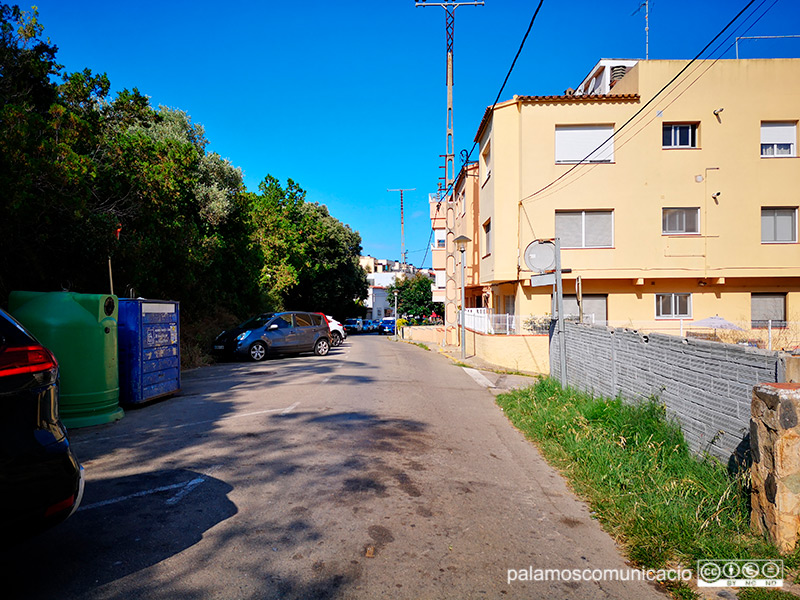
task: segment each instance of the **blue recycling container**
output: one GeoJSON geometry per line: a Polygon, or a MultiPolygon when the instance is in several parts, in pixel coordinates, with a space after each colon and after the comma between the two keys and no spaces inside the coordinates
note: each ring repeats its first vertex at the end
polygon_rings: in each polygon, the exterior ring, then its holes
{"type": "Polygon", "coordinates": [[[180,317],[179,302],[142,299],[130,299],[120,298],[118,319],[120,402],[124,404],[138,404],[177,393],[180,389],[180,354],[179,339],[180,317]]]}

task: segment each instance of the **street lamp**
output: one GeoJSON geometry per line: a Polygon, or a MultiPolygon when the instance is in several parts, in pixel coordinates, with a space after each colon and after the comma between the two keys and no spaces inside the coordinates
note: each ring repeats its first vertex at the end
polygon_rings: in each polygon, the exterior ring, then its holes
{"type": "Polygon", "coordinates": [[[398,339],[398,319],[397,308],[398,296],[399,292],[397,289],[393,290],[394,298],[394,307],[395,329],[395,341],[399,340],[398,339]]]}
{"type": "Polygon", "coordinates": [[[454,242],[459,248],[461,255],[461,326],[461,334],[460,338],[461,348],[461,356],[462,360],[466,360],[465,331],[465,258],[466,244],[472,241],[468,236],[462,234],[455,238],[454,242]]]}

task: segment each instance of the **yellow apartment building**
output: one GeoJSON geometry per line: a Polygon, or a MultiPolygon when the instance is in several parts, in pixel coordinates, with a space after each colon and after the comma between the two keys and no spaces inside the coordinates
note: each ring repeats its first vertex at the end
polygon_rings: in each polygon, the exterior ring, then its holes
{"type": "Polygon", "coordinates": [[[798,207],[800,203],[800,163],[797,133],[800,110],[800,59],[700,61],[654,60],[601,60],[578,87],[559,96],[515,96],[486,112],[475,137],[480,148],[477,168],[460,176],[464,210],[456,210],[456,230],[474,239],[467,251],[469,296],[466,307],[490,307],[496,314],[551,315],[552,287],[532,287],[522,253],[533,240],[560,238],[563,267],[571,270],[564,278],[566,315],[579,313],[576,285],[580,281],[584,321],[678,334],[695,322],[716,314],[746,330],[745,336],[759,337],[768,324],[784,337],[776,346],[800,345],[800,245],[798,241],[798,207]]]}

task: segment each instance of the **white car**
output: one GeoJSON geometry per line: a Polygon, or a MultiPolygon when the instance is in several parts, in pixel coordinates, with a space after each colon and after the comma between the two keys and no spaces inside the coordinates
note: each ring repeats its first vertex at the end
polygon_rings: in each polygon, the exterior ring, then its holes
{"type": "Polygon", "coordinates": [[[341,345],[347,336],[346,332],[341,323],[329,315],[325,315],[331,332],[331,346],[337,347],[341,345]]]}

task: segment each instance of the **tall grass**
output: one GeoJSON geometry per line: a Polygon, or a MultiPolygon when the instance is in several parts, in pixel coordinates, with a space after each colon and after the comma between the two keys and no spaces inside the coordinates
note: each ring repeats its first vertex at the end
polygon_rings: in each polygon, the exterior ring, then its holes
{"type": "MultiPolygon", "coordinates": [[[[546,378],[533,387],[497,396],[497,401],[514,424],[530,439],[535,441],[546,458],[567,476],[576,492],[588,500],[596,516],[610,533],[627,547],[630,558],[643,567],[656,568],[677,562],[691,567],[697,559],[728,558],[778,558],[779,554],[774,546],[750,532],[748,479],[745,473],[732,477],[716,459],[696,457],[690,451],[677,424],[666,417],[664,407],[655,400],[632,404],[592,396],[561,388],[557,381],[546,378]]],[[[788,566],[797,566],[796,554],[785,558],[788,566]]]]}

